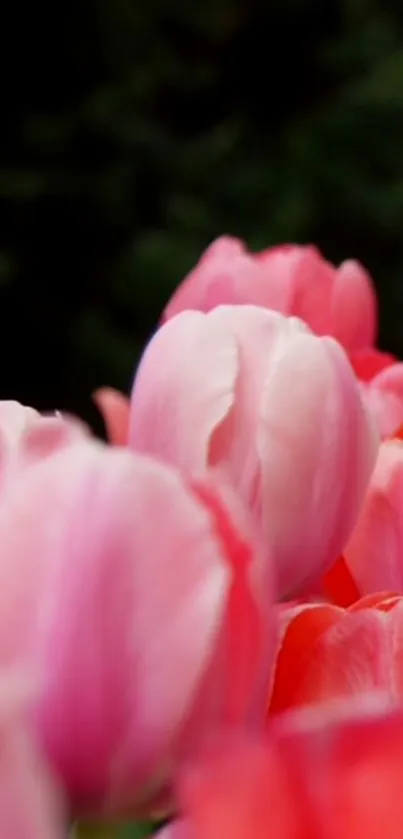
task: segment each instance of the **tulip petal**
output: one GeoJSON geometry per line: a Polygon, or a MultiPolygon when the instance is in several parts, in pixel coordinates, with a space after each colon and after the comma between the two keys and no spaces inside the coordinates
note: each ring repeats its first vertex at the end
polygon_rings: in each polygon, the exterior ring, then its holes
{"type": "Polygon", "coordinates": [[[207,318],[198,312],[185,312],[160,329],[147,347],[137,374],[131,398],[131,413],[129,443],[133,449],[157,454],[165,461],[174,463],[181,468],[197,472],[206,468],[209,461],[209,451],[211,436],[228,414],[233,404],[239,363],[236,341],[224,333],[214,318],[207,318]]]}
{"type": "Polygon", "coordinates": [[[325,575],[323,579],[323,592],[330,602],[341,607],[347,607],[359,600],[360,594],[356,584],[343,556],[340,556],[325,575]]]}
{"type": "Polygon", "coordinates": [[[57,450],[82,440],[89,435],[89,431],[83,423],[75,418],[65,417],[58,414],[51,416],[41,415],[33,409],[16,402],[0,401],[0,486],[4,486],[6,482],[18,475],[23,468],[53,454],[57,450]]]}
{"type": "Polygon", "coordinates": [[[354,530],[344,552],[345,560],[361,594],[367,594],[387,590],[401,591],[403,586],[403,565],[402,556],[403,534],[403,443],[397,440],[383,442],[380,448],[377,462],[366,497],[354,530]]]}
{"type": "Polygon", "coordinates": [[[374,348],[366,348],[368,349],[353,352],[349,354],[349,359],[355,373],[360,380],[364,382],[369,382],[384,370],[395,364],[397,360],[394,356],[388,353],[382,352],[374,348]]]}
{"type": "Polygon", "coordinates": [[[372,425],[367,422],[362,404],[358,398],[354,379],[341,348],[331,339],[320,339],[310,334],[295,333],[282,352],[281,344],[268,370],[263,396],[261,419],[258,442],[261,459],[265,464],[262,479],[263,506],[268,512],[266,536],[276,547],[276,565],[280,592],[290,594],[326,570],[336,560],[352,530],[374,464],[377,448],[377,439],[372,425]],[[319,463],[326,464],[326,468],[320,468],[319,463]]]}
{"type": "Polygon", "coordinates": [[[315,657],[315,647],[325,631],[339,621],[343,614],[339,608],[329,605],[316,605],[312,604],[308,606],[285,609],[281,619],[285,627],[277,658],[272,693],[270,701],[270,712],[274,713],[301,703],[298,692],[300,684],[310,663],[315,657]]]}
{"type": "Polygon", "coordinates": [[[111,388],[101,388],[96,391],[93,396],[95,403],[100,411],[104,420],[110,442],[114,445],[122,446],[126,445],[128,440],[130,404],[129,399],[123,394],[111,388]]]}
{"type": "Polygon", "coordinates": [[[0,772],[0,835],[9,839],[60,839],[64,836],[61,801],[58,791],[34,743],[30,739],[23,723],[21,688],[15,678],[2,675],[0,682],[0,721],[1,743],[0,772]]]}
{"type": "Polygon", "coordinates": [[[162,318],[164,322],[186,310],[195,310],[207,312],[221,305],[250,303],[256,305],[277,307],[275,303],[279,303],[283,295],[281,289],[267,285],[265,269],[252,254],[248,253],[243,243],[231,237],[219,237],[205,252],[193,270],[180,285],[166,307],[162,318]]]}
{"type": "Polygon", "coordinates": [[[373,467],[378,443],[373,423],[362,405],[355,377],[341,348],[333,340],[316,338],[300,320],[254,306],[220,306],[208,315],[194,312],[182,313],[161,328],[145,352],[134,385],[131,404],[130,447],[156,455],[191,474],[209,465],[223,469],[253,516],[269,554],[274,554],[279,595],[290,597],[320,577],[337,558],[349,536],[373,467]]]}
{"type": "Polygon", "coordinates": [[[76,806],[113,813],[145,804],[167,785],[174,763],[195,746],[203,733],[228,721],[262,720],[272,648],[270,594],[266,562],[257,563],[244,514],[228,488],[221,502],[218,488],[200,480],[197,487],[185,482],[178,472],[150,458],[89,441],[59,452],[28,471],[8,492],[0,513],[0,540],[3,548],[0,569],[0,663],[23,661],[46,679],[35,712],[35,721],[48,755],[66,784],[76,806]]]}
{"type": "Polygon", "coordinates": [[[366,403],[373,414],[377,422],[380,434],[382,438],[392,437],[399,429],[403,421],[403,363],[397,363],[387,367],[370,381],[363,391],[366,403]]]}
{"type": "Polygon", "coordinates": [[[350,351],[365,349],[372,346],[375,342],[377,327],[377,301],[374,287],[370,276],[360,263],[354,260],[347,260],[341,264],[336,272],[333,289],[331,318],[332,322],[332,335],[345,347],[350,351]]]}
{"type": "Polygon", "coordinates": [[[288,616],[286,609],[283,618],[287,626],[278,655],[270,706],[271,713],[282,711],[288,708],[362,695],[367,691],[381,690],[394,701],[399,700],[403,694],[403,603],[401,598],[387,596],[386,600],[373,603],[367,599],[354,605],[350,610],[346,611],[330,606],[307,606],[305,611],[292,609],[288,616]]]}

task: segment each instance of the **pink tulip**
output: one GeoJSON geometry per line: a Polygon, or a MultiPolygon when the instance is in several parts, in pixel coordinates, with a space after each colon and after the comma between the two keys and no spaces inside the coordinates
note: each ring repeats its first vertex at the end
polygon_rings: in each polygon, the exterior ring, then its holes
{"type": "Polygon", "coordinates": [[[403,443],[398,440],[382,442],[375,468],[356,526],[344,552],[346,563],[361,594],[370,594],[382,590],[403,591],[403,443]]]}
{"type": "Polygon", "coordinates": [[[134,449],[156,455],[188,472],[216,465],[226,473],[253,516],[265,546],[272,549],[280,595],[292,595],[323,574],[338,557],[354,525],[375,462],[377,442],[372,423],[362,404],[355,377],[341,348],[332,339],[315,337],[303,323],[259,307],[219,307],[207,315],[196,312],[182,313],[160,329],[145,351],[132,392],[129,445],[134,449]]]}
{"type": "Polygon", "coordinates": [[[207,312],[223,304],[243,304],[248,303],[285,312],[289,312],[290,300],[290,291],[286,283],[278,282],[268,282],[266,267],[256,256],[248,252],[243,244],[235,238],[223,236],[211,244],[201,257],[197,265],[178,288],[169,302],[163,314],[163,321],[168,320],[179,313],[189,309],[207,312]]]}
{"type": "Polygon", "coordinates": [[[62,812],[60,796],[35,745],[31,740],[24,724],[25,703],[23,701],[25,691],[15,678],[2,674],[0,678],[0,731],[1,741],[0,764],[0,836],[6,839],[61,839],[66,835],[62,828],[62,812]]]}
{"type": "Polygon", "coordinates": [[[0,401],[0,487],[26,467],[64,447],[83,440],[89,433],[84,424],[74,418],[62,417],[59,413],[52,416],[42,416],[34,409],[13,401],[0,401]]]}
{"type": "Polygon", "coordinates": [[[382,701],[368,697],[358,703],[286,716],[271,727],[266,738],[259,740],[236,740],[211,751],[197,764],[189,767],[180,780],[181,817],[161,834],[161,839],[269,839],[394,839],[399,839],[403,834],[403,806],[401,792],[403,781],[403,714],[382,701]]]}
{"type": "Polygon", "coordinates": [[[34,713],[35,726],[50,762],[57,769],[78,811],[114,813],[144,807],[169,789],[170,773],[183,757],[196,750],[203,738],[220,726],[263,724],[273,644],[270,605],[270,568],[253,548],[253,539],[242,509],[227,487],[219,491],[211,478],[185,482],[177,472],[150,458],[89,441],[58,452],[24,473],[8,490],[0,510],[0,664],[23,662],[43,684],[34,713]]]}
{"type": "Polygon", "coordinates": [[[371,347],[375,341],[377,326],[377,303],[372,281],[365,269],[356,261],[348,260],[336,268],[322,257],[318,249],[312,246],[283,245],[255,254],[249,253],[241,241],[227,237],[221,237],[212,244],[203,255],[196,266],[177,289],[164,311],[163,320],[167,320],[181,312],[189,309],[207,312],[220,305],[251,304],[273,309],[303,319],[317,334],[334,336],[349,352],[371,347]]]}

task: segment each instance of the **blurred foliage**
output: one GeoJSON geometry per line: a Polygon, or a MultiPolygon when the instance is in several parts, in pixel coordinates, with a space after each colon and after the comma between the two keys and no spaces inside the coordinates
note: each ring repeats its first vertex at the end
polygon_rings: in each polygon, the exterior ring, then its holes
{"type": "Polygon", "coordinates": [[[74,827],[72,839],[146,839],[146,837],[153,835],[158,828],[155,824],[140,822],[110,823],[94,822],[81,822],[74,827]]]}
{"type": "Polygon", "coordinates": [[[381,345],[403,356],[403,7],[398,0],[193,0],[74,0],[63,7],[9,5],[2,29],[3,84],[0,171],[0,336],[3,362],[0,381],[1,396],[19,398],[43,408],[69,408],[93,420],[88,393],[104,382],[128,390],[139,351],[152,330],[170,293],[211,239],[223,232],[239,235],[255,248],[279,241],[316,241],[330,259],[360,258],[375,277],[382,305],[381,345]]]}

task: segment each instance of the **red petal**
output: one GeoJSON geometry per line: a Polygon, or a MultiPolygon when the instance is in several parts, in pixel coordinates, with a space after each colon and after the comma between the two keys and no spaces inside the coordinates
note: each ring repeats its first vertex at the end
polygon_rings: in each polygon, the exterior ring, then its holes
{"type": "Polygon", "coordinates": [[[326,597],[333,603],[339,606],[346,608],[350,606],[360,598],[360,594],[352,576],[347,566],[343,557],[341,556],[323,578],[323,591],[326,597]]]}
{"type": "Polygon", "coordinates": [[[350,362],[357,376],[362,382],[370,382],[374,377],[385,369],[393,365],[398,360],[391,354],[382,352],[376,349],[369,349],[349,354],[350,362]]]}

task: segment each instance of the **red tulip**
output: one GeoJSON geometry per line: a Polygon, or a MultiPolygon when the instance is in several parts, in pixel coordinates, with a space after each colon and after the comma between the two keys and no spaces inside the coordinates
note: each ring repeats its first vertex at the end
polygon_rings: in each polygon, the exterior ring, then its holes
{"type": "Polygon", "coordinates": [[[394,699],[403,699],[403,598],[395,595],[377,594],[370,598],[364,598],[347,609],[323,603],[285,607],[281,612],[282,628],[270,703],[270,713],[286,710],[290,708],[330,700],[362,695],[367,691],[379,689],[390,695],[394,699]]]}
{"type": "Polygon", "coordinates": [[[258,742],[236,741],[208,754],[203,762],[189,768],[180,781],[181,812],[178,821],[171,824],[161,835],[161,839],[269,839],[392,839],[400,839],[403,834],[403,805],[401,791],[403,780],[403,713],[379,702],[366,699],[355,705],[287,716],[270,728],[267,738],[258,742]]]}

